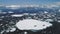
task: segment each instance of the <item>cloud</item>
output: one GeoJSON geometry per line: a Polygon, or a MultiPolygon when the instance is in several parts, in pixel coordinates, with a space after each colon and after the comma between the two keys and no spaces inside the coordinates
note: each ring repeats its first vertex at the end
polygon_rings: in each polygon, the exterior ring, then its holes
{"type": "Polygon", "coordinates": [[[45,4],[44,3],[43,7],[48,8],[59,7],[60,7],[60,2],[53,2],[55,3],[45,4]]]}
{"type": "Polygon", "coordinates": [[[13,9],[17,9],[21,6],[19,5],[7,5],[4,7],[8,8],[13,9]]]}
{"type": "MultiPolygon", "coordinates": [[[[4,7],[12,9],[17,9],[21,7],[35,7],[46,8],[58,7],[60,7],[60,2],[55,2],[53,3],[43,4],[39,4],[35,5],[37,4],[27,5],[29,4],[25,5],[7,5],[4,7]]],[[[0,5],[0,6],[4,6],[2,5],[0,5]]]]}

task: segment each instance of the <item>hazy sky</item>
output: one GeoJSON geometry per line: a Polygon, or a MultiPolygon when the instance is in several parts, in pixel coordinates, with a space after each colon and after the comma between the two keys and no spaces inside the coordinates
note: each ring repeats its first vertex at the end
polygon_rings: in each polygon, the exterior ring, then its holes
{"type": "Polygon", "coordinates": [[[60,2],[60,0],[0,0],[0,4],[6,5],[15,4],[45,4],[57,2],[60,2]]]}

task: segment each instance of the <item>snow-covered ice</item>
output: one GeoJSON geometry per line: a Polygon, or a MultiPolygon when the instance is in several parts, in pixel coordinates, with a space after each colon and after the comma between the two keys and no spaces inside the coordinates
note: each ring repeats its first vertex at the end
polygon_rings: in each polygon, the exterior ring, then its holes
{"type": "Polygon", "coordinates": [[[14,17],[20,17],[24,15],[22,14],[14,14],[10,16],[14,17]]]}
{"type": "Polygon", "coordinates": [[[54,22],[53,21],[52,19],[48,19],[44,21],[50,22],[54,22]]]}
{"type": "Polygon", "coordinates": [[[60,20],[57,21],[60,22],[60,20]]]}
{"type": "Polygon", "coordinates": [[[44,13],[49,13],[46,11],[44,11],[44,13]]]}
{"type": "Polygon", "coordinates": [[[10,32],[14,32],[16,29],[17,28],[11,28],[10,32]]]}
{"type": "Polygon", "coordinates": [[[52,24],[48,22],[40,21],[32,19],[23,19],[25,20],[19,21],[16,25],[16,27],[21,30],[39,30],[46,29],[48,27],[52,26],[52,24]]]}
{"type": "Polygon", "coordinates": [[[8,13],[15,13],[13,11],[9,11],[8,13]]]}

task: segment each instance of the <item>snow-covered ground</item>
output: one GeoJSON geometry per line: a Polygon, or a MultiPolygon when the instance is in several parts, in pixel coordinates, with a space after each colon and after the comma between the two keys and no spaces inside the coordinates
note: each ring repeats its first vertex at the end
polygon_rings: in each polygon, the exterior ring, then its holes
{"type": "Polygon", "coordinates": [[[22,14],[14,14],[10,16],[14,17],[20,17],[24,15],[22,14]]]}
{"type": "Polygon", "coordinates": [[[46,29],[48,27],[52,26],[52,24],[48,22],[35,20],[33,19],[25,19],[21,21],[19,21],[16,25],[16,27],[21,30],[39,30],[46,29]]]}
{"type": "Polygon", "coordinates": [[[8,13],[15,13],[12,11],[8,11],[8,13]]]}

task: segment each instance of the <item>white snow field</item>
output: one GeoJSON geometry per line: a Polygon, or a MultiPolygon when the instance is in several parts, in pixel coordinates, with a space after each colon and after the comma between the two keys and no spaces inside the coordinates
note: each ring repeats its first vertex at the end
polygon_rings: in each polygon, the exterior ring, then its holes
{"type": "Polygon", "coordinates": [[[10,16],[14,17],[20,17],[24,15],[22,14],[14,14],[10,16]]]}
{"type": "Polygon", "coordinates": [[[19,21],[16,25],[16,27],[21,30],[39,30],[46,29],[48,27],[52,26],[52,24],[48,22],[35,20],[33,19],[25,19],[21,21],[19,21]]]}

